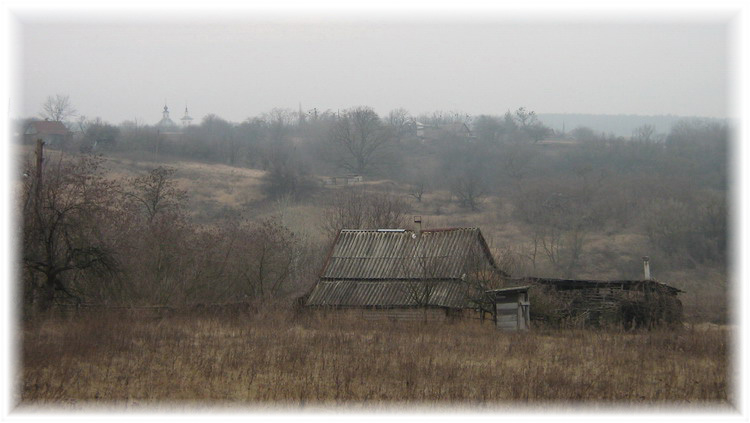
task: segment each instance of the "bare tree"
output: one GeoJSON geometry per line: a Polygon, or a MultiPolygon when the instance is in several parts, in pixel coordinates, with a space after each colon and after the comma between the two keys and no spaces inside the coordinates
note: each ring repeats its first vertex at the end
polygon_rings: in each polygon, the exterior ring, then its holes
{"type": "Polygon", "coordinates": [[[416,129],[414,118],[410,115],[408,111],[402,108],[398,108],[389,112],[386,123],[391,129],[396,140],[398,141],[414,133],[416,129]]]}
{"type": "Polygon", "coordinates": [[[271,217],[252,224],[245,222],[232,227],[234,241],[227,245],[227,264],[231,278],[238,283],[237,292],[250,299],[266,299],[283,295],[293,288],[293,283],[299,276],[304,254],[302,239],[283,225],[277,217],[271,217]]]}
{"type": "Polygon", "coordinates": [[[478,211],[480,205],[489,191],[484,178],[476,172],[472,171],[465,171],[453,177],[450,182],[450,187],[451,193],[457,200],[461,207],[469,208],[472,211],[478,211]]]}
{"type": "Polygon", "coordinates": [[[409,195],[418,201],[416,202],[421,202],[423,195],[429,192],[430,188],[430,185],[427,177],[424,173],[420,172],[412,178],[412,180],[409,186],[409,195]]]}
{"type": "Polygon", "coordinates": [[[515,111],[515,118],[521,128],[531,125],[537,122],[537,117],[535,111],[528,111],[525,107],[521,107],[515,111]]]}
{"type": "Polygon", "coordinates": [[[538,154],[534,147],[525,143],[516,142],[502,146],[500,158],[500,174],[508,177],[513,181],[516,188],[519,189],[520,181],[533,171],[531,164],[538,154]]]}
{"type": "Polygon", "coordinates": [[[550,128],[540,122],[535,112],[526,110],[525,107],[521,107],[516,110],[514,118],[518,123],[519,129],[522,133],[535,142],[542,140],[545,137],[551,132],[550,128]]]}
{"type": "Polygon", "coordinates": [[[115,147],[119,137],[120,129],[103,121],[99,117],[84,122],[78,121],[79,127],[84,127],[82,140],[81,151],[88,152],[101,148],[110,149],[115,147]]]}
{"type": "Polygon", "coordinates": [[[633,130],[633,134],[631,138],[633,141],[644,142],[644,143],[657,142],[663,140],[663,136],[659,136],[656,132],[656,127],[651,124],[645,124],[633,130]]]}
{"type": "Polygon", "coordinates": [[[133,189],[131,192],[126,192],[125,195],[136,203],[138,207],[142,208],[149,222],[152,222],[157,215],[174,212],[180,209],[186,198],[186,194],[184,190],[179,190],[173,177],[177,169],[161,166],[152,170],[146,175],[135,178],[131,182],[133,189]]]}
{"type": "Polygon", "coordinates": [[[505,269],[487,259],[485,249],[477,242],[470,250],[466,257],[464,265],[464,274],[463,281],[466,286],[466,294],[470,303],[479,311],[482,319],[484,319],[484,315],[488,313],[495,316],[494,300],[486,294],[488,290],[497,289],[503,286],[508,275],[505,269]]]}
{"type": "Polygon", "coordinates": [[[594,192],[588,192],[591,188],[580,186],[566,192],[556,191],[554,186],[549,186],[536,190],[531,190],[522,194],[523,200],[518,202],[517,212],[522,219],[531,225],[531,232],[533,240],[534,260],[538,251],[545,255],[552,266],[565,277],[572,277],[578,269],[582,258],[586,240],[594,230],[602,225],[604,217],[597,215],[596,209],[592,206],[590,197],[595,197],[594,192]]]}
{"type": "Polygon", "coordinates": [[[333,127],[331,134],[331,141],[336,148],[339,159],[338,165],[343,168],[354,173],[363,174],[373,169],[377,164],[382,154],[391,141],[391,134],[383,125],[377,114],[370,107],[357,107],[344,112],[333,127]]]}
{"type": "Polygon", "coordinates": [[[54,96],[49,96],[42,106],[42,111],[40,114],[41,117],[52,121],[63,121],[69,117],[74,116],[77,111],[76,110],[71,103],[68,95],[57,94],[54,96]]]}
{"type": "Polygon", "coordinates": [[[47,167],[44,173],[38,172],[36,178],[28,178],[34,187],[25,190],[27,196],[34,196],[31,200],[22,202],[31,206],[25,208],[23,216],[23,262],[31,278],[32,298],[42,312],[51,307],[58,292],[80,301],[80,297],[70,290],[65,275],[76,272],[114,272],[117,268],[112,249],[98,225],[109,220],[104,216],[118,209],[115,203],[117,189],[115,185],[101,177],[98,160],[86,156],[75,162],[59,161],[56,165],[47,167]],[[37,276],[41,276],[41,281],[37,283],[37,276]]]}
{"type": "Polygon", "coordinates": [[[474,122],[474,132],[480,141],[488,143],[497,143],[502,140],[506,130],[506,128],[500,118],[494,116],[484,115],[480,115],[474,122]]]}
{"type": "Polygon", "coordinates": [[[321,229],[332,238],[342,229],[360,229],[395,228],[404,227],[409,209],[408,203],[401,198],[387,193],[374,193],[366,192],[360,188],[352,188],[339,191],[334,195],[330,204],[323,212],[323,220],[321,229]]]}

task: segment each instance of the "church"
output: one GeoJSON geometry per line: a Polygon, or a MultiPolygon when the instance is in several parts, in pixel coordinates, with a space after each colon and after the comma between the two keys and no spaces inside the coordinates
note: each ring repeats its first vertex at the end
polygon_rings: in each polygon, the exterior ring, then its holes
{"type": "Polygon", "coordinates": [[[179,126],[170,118],[168,106],[165,104],[162,114],[163,116],[162,118],[156,125],[160,132],[165,134],[172,133],[180,133],[182,130],[190,125],[193,119],[189,114],[187,106],[185,107],[184,116],[180,119],[183,125],[179,126]]]}

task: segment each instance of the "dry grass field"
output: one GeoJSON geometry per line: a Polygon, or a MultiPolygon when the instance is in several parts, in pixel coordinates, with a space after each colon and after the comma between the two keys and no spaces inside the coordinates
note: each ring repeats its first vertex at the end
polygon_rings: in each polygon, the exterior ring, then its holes
{"type": "Polygon", "coordinates": [[[693,327],[678,331],[627,332],[607,331],[550,331],[538,329],[525,333],[497,333],[490,324],[467,320],[444,324],[367,322],[335,314],[310,316],[263,310],[251,316],[216,317],[176,316],[161,319],[135,318],[114,313],[87,318],[53,319],[26,324],[22,332],[18,390],[22,409],[45,407],[71,409],[104,406],[111,410],[196,403],[224,407],[325,407],[353,405],[364,407],[420,407],[426,405],[483,407],[542,406],[553,404],[575,404],[590,406],[710,407],[715,410],[730,410],[732,405],[729,331],[714,327],[693,327]]]}

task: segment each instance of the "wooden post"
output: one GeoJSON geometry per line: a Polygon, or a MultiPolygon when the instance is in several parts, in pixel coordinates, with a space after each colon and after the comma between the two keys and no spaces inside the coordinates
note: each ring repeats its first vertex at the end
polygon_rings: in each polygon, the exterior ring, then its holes
{"type": "Polygon", "coordinates": [[[35,152],[36,156],[36,160],[35,189],[35,204],[34,206],[36,210],[41,202],[42,175],[43,177],[43,147],[45,143],[42,139],[37,139],[35,152]]]}

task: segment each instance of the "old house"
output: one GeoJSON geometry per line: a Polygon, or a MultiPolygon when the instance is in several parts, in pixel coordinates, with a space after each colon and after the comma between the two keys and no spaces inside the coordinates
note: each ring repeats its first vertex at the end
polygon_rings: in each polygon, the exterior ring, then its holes
{"type": "Polygon", "coordinates": [[[384,229],[374,230],[341,230],[332,247],[316,284],[303,300],[307,307],[319,309],[349,309],[366,318],[392,318],[402,320],[430,319],[441,320],[475,311],[486,287],[482,282],[493,276],[507,276],[497,267],[486,242],[478,228],[450,228],[423,230],[384,229]]]}
{"type": "Polygon", "coordinates": [[[30,144],[41,138],[47,146],[58,146],[63,144],[70,140],[72,134],[62,122],[58,121],[53,121],[46,120],[42,121],[31,121],[24,131],[24,138],[25,142],[30,144]]]}

